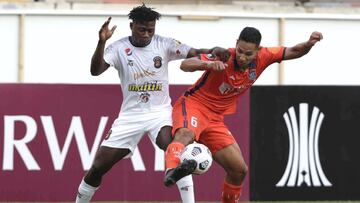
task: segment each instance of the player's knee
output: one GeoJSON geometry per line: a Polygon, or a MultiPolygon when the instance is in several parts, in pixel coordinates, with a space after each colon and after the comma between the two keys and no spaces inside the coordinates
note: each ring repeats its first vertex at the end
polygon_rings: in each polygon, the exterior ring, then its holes
{"type": "Polygon", "coordinates": [[[158,134],[157,138],[156,139],[156,143],[159,148],[163,150],[166,150],[167,146],[171,143],[172,139],[172,137],[171,133],[172,127],[170,126],[166,126],[162,127],[158,134]]]}
{"type": "Polygon", "coordinates": [[[194,142],[195,138],[195,137],[194,133],[190,130],[186,128],[181,128],[177,130],[174,137],[174,141],[180,142],[184,144],[185,145],[189,144],[193,142],[194,142]]]}
{"type": "Polygon", "coordinates": [[[85,178],[90,180],[94,180],[101,179],[101,177],[105,174],[105,170],[101,167],[94,165],[92,165],[92,166],[86,175],[85,178]]]}
{"type": "Polygon", "coordinates": [[[93,166],[92,166],[85,176],[84,179],[85,182],[90,185],[94,187],[98,187],[100,185],[103,173],[101,173],[101,171],[93,166]]]}
{"type": "Polygon", "coordinates": [[[228,173],[230,176],[235,178],[236,179],[241,179],[245,178],[246,174],[247,176],[248,170],[248,166],[244,163],[240,163],[242,164],[234,164],[233,167],[231,167],[229,171],[228,172],[228,173]]]}

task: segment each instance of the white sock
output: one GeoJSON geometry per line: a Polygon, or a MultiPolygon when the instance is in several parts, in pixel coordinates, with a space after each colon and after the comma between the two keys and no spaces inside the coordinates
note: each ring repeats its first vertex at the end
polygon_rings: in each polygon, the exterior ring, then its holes
{"type": "Polygon", "coordinates": [[[97,187],[94,187],[89,185],[83,180],[82,180],[79,186],[77,195],[75,203],[89,203],[92,197],[97,189],[97,187]]]}
{"type": "Polygon", "coordinates": [[[192,175],[189,175],[184,177],[178,181],[176,183],[178,187],[181,197],[183,203],[195,203],[194,190],[193,186],[193,182],[192,175]]]}

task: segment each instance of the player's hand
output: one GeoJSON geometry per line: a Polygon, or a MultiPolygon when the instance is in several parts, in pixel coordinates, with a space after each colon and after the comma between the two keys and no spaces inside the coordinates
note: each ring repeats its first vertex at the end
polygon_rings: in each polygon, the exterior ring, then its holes
{"type": "Polygon", "coordinates": [[[320,32],[314,31],[310,36],[309,41],[308,39],[308,43],[310,43],[312,45],[316,44],[318,42],[323,39],[322,33],[320,32]]]}
{"type": "Polygon", "coordinates": [[[207,68],[210,69],[217,71],[221,71],[226,69],[225,68],[229,65],[223,63],[222,61],[209,61],[207,65],[207,68]]]}
{"type": "Polygon", "coordinates": [[[212,52],[211,54],[214,56],[215,56],[221,60],[223,62],[229,61],[228,60],[230,57],[230,51],[229,53],[228,49],[226,49],[219,47],[215,47],[212,52]]]}
{"type": "Polygon", "coordinates": [[[99,37],[100,41],[103,41],[104,42],[110,38],[114,32],[117,26],[115,24],[110,30],[109,28],[109,24],[111,20],[111,17],[109,17],[102,26],[99,32],[99,37]]]}

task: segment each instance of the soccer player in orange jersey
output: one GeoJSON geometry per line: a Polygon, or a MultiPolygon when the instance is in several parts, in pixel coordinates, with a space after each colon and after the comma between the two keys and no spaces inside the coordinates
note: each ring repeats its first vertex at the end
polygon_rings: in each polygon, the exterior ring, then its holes
{"type": "Polygon", "coordinates": [[[167,170],[164,181],[165,186],[170,186],[174,184],[183,177],[193,172],[197,163],[193,160],[184,161],[180,165],[179,155],[185,146],[195,141],[205,144],[211,150],[214,160],[223,167],[226,172],[226,176],[222,188],[222,195],[221,199],[223,203],[231,203],[238,202],[241,193],[243,181],[248,170],[240,149],[233,136],[224,123],[224,115],[231,114],[235,112],[237,100],[241,94],[250,88],[263,71],[270,65],[276,62],[280,63],[283,60],[295,59],[307,54],[314,45],[323,38],[321,32],[313,32],[310,37],[306,42],[300,43],[292,47],[264,47],[260,46],[261,34],[258,29],[251,27],[246,27],[241,32],[235,48],[229,48],[230,57],[225,63],[210,55],[203,54],[198,57],[186,59],[181,63],[181,69],[185,71],[190,71],[205,70],[201,78],[176,101],[173,111],[173,129],[174,139],[171,144],[167,147],[166,156],[166,166],[167,170]]]}

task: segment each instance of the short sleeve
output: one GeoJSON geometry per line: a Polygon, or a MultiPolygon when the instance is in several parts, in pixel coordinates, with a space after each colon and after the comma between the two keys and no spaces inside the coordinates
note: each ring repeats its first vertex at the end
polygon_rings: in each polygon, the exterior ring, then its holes
{"type": "Polygon", "coordinates": [[[171,60],[184,59],[187,57],[189,50],[190,52],[191,47],[185,44],[183,44],[177,40],[171,38],[167,38],[165,41],[166,45],[168,47],[169,59],[171,60]]]}
{"type": "Polygon", "coordinates": [[[259,58],[261,61],[263,67],[265,68],[270,65],[277,62],[278,63],[279,63],[283,60],[283,56],[285,48],[283,47],[262,47],[261,50],[259,54],[259,58]]]}
{"type": "Polygon", "coordinates": [[[111,44],[105,49],[104,54],[104,58],[105,62],[109,64],[111,66],[115,66],[116,56],[116,49],[114,44],[111,44]]]}

